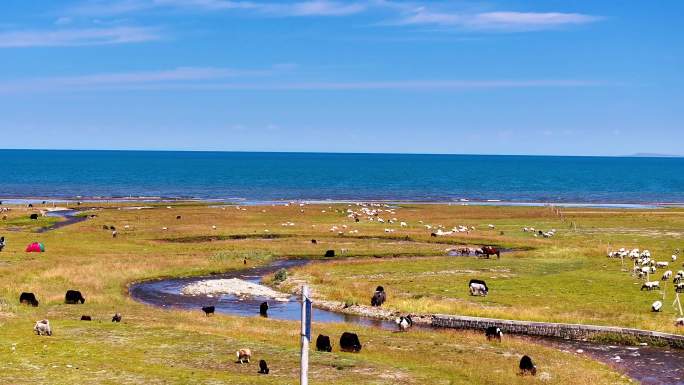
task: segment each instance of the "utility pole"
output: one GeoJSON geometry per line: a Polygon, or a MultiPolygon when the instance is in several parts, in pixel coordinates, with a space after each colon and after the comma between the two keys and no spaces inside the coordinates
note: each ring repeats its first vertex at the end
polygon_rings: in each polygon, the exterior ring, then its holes
{"type": "Polygon", "coordinates": [[[300,372],[300,385],[308,385],[308,369],[309,347],[309,343],[311,336],[311,301],[309,298],[309,293],[308,288],[305,284],[302,288],[302,301],[301,324],[301,349],[300,372]]]}

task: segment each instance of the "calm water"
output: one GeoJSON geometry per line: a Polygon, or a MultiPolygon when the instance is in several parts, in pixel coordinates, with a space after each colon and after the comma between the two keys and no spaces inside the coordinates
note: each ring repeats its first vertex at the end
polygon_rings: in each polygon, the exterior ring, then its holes
{"type": "Polygon", "coordinates": [[[146,197],[191,198],[256,201],[287,200],[396,200],[447,201],[460,199],[535,202],[646,203],[684,202],[684,158],[643,158],[442,155],[278,153],[173,152],[0,150],[0,197],[46,197],[50,198],[97,197],[146,197]]]}

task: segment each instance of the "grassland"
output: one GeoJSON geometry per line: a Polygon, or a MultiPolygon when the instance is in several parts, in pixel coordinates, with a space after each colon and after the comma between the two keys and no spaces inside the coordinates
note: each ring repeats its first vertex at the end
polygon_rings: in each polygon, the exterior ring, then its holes
{"type": "MultiPolygon", "coordinates": [[[[673,310],[651,316],[646,308],[656,293],[640,293],[634,279],[620,271],[619,262],[605,259],[605,245],[649,247],[655,255],[668,254],[681,242],[684,212],[675,210],[606,213],[601,211],[566,212],[562,223],[557,214],[545,208],[502,208],[426,205],[401,207],[394,215],[408,227],[364,221],[355,223],[346,216],[347,205],[238,208],[164,204],[138,211],[106,206],[90,211],[98,217],[42,234],[35,233],[37,224],[23,221],[28,212],[16,207],[0,228],[9,245],[0,254],[0,383],[17,384],[54,383],[152,384],[173,383],[280,384],[297,383],[299,338],[296,322],[226,316],[205,317],[202,312],[152,308],[127,297],[127,283],[153,277],[201,274],[241,268],[246,257],[250,266],[285,257],[320,258],[327,249],[336,249],[339,260],[322,269],[316,264],[298,270],[295,276],[310,280],[319,296],[341,300],[351,298],[365,304],[374,286],[381,283],[391,292],[387,307],[408,311],[453,313],[630,325],[672,332],[673,310]],[[444,256],[446,247],[484,243],[527,250],[504,255],[500,261],[444,256]],[[492,294],[484,300],[467,298],[463,283],[470,277],[459,270],[474,271],[492,281],[492,294]],[[235,349],[251,347],[257,359],[266,358],[273,372],[268,376],[257,375],[257,366],[233,364],[235,349]],[[479,229],[465,235],[433,238],[419,222],[448,225],[467,224],[479,229]],[[519,230],[521,226],[558,229],[557,238],[539,239],[519,230]],[[31,332],[34,321],[49,318],[55,335],[40,338],[31,332]],[[85,305],[63,305],[65,290],[78,288],[86,297],[85,305]],[[21,291],[34,291],[41,303],[36,309],[16,303],[21,291]],[[47,252],[40,254],[22,252],[31,241],[45,242],[47,252]],[[124,314],[121,325],[109,322],[114,311],[124,314]],[[102,226],[116,226],[119,237],[113,238],[102,226]],[[342,236],[330,231],[332,225],[347,226],[342,236]],[[93,322],[77,321],[83,313],[93,316],[93,322]],[[576,231],[568,230],[571,219],[580,225],[576,231]],[[486,229],[489,223],[497,225],[495,230],[486,229]],[[295,226],[281,226],[290,220],[295,226]],[[593,309],[587,302],[601,305],[593,309]]],[[[523,384],[539,382],[561,384],[611,384],[628,382],[609,368],[586,358],[515,339],[507,339],[501,344],[488,342],[478,333],[443,331],[398,333],[350,325],[316,324],[314,332],[336,336],[346,329],[358,332],[365,346],[361,354],[311,352],[311,383],[359,384],[523,384]],[[517,376],[514,369],[521,354],[531,354],[543,374],[534,379],[517,376]]]]}

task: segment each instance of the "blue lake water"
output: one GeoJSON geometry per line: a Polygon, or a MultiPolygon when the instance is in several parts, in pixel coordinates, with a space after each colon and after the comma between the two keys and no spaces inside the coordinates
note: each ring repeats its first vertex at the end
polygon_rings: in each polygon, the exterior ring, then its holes
{"type": "Polygon", "coordinates": [[[684,203],[684,158],[589,157],[456,155],[369,154],[192,152],[26,150],[0,150],[0,198],[33,197],[57,198],[92,197],[149,197],[213,199],[233,201],[316,200],[375,200],[420,201],[496,200],[520,202],[649,203],[684,203]]]}

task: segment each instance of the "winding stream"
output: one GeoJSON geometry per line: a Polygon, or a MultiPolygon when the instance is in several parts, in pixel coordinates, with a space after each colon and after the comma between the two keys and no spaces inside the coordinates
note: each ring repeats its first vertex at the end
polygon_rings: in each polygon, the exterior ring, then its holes
{"type": "MultiPolygon", "coordinates": [[[[255,297],[246,299],[231,295],[203,296],[190,296],[181,294],[181,289],[188,284],[209,279],[239,278],[255,283],[260,283],[262,278],[282,268],[290,268],[300,266],[310,262],[309,260],[278,260],[268,265],[209,276],[176,278],[145,281],[133,284],[128,288],[132,298],[140,302],[160,307],[170,307],[199,310],[202,306],[215,305],[217,312],[242,316],[258,316],[259,303],[269,299],[255,297]]],[[[560,350],[587,355],[610,366],[645,385],[684,385],[684,350],[658,348],[647,346],[632,347],[603,345],[588,342],[524,336],[515,337],[550,346],[560,350]]],[[[319,322],[339,322],[397,330],[394,322],[366,317],[338,313],[315,308],[312,320],[319,322]]],[[[300,320],[301,303],[293,295],[288,302],[269,301],[269,318],[296,321],[300,320]]]]}
{"type": "Polygon", "coordinates": [[[78,216],[79,212],[78,210],[68,209],[63,210],[58,210],[48,211],[45,215],[48,217],[57,217],[65,219],[50,226],[40,228],[35,232],[42,233],[50,231],[76,223],[81,222],[86,220],[88,218],[85,216],[78,216]]]}

